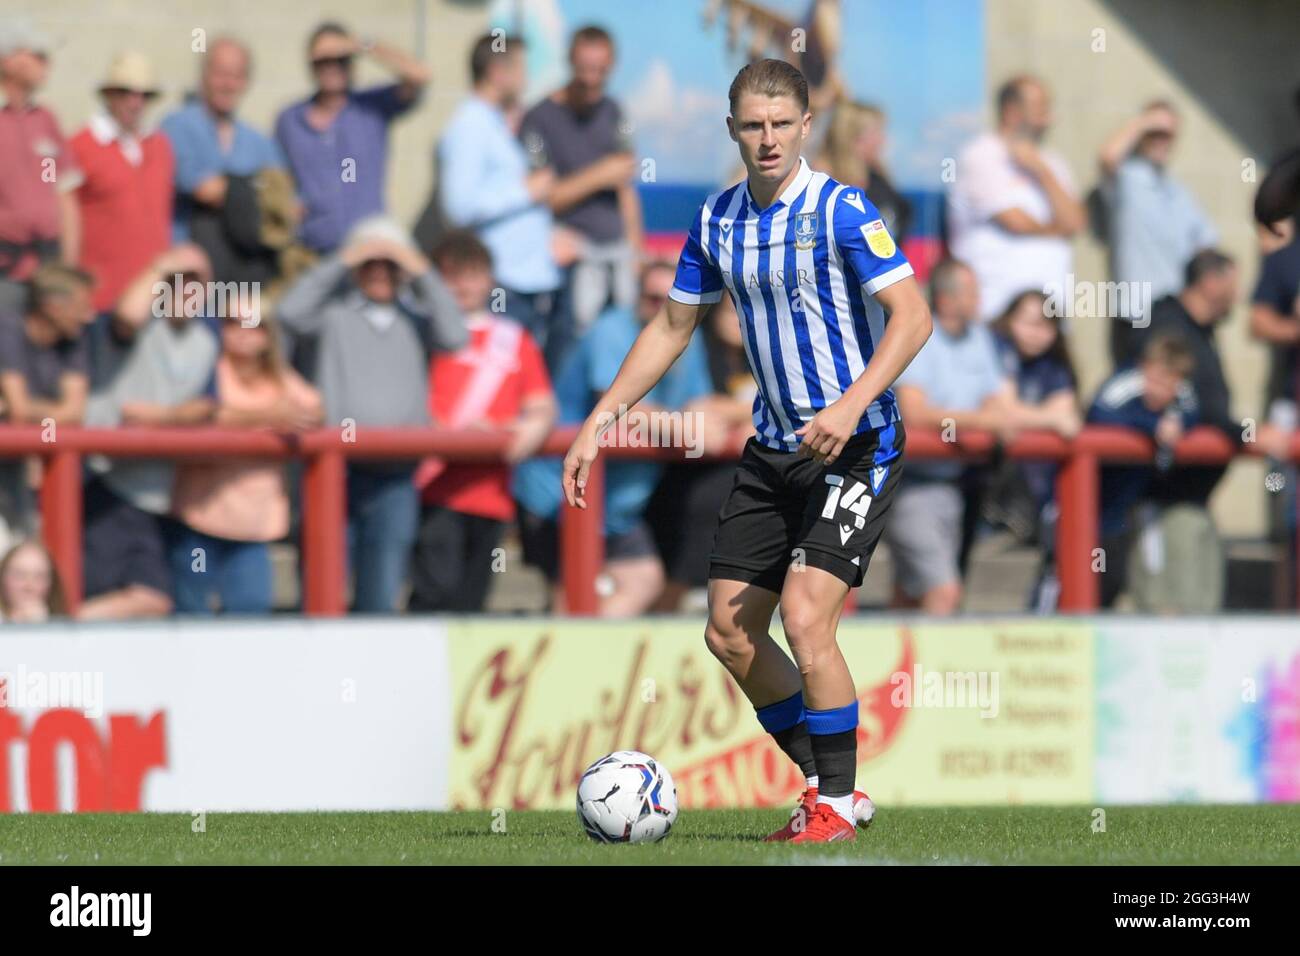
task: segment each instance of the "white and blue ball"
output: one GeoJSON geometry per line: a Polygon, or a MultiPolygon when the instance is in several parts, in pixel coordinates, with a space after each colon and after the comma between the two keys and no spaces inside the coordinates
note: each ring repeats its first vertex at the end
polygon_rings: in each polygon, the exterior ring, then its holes
{"type": "Polygon", "coordinates": [[[577,789],[577,813],[585,831],[594,840],[609,843],[645,843],[658,841],[668,834],[677,817],[678,809],[675,785],[668,770],[647,754],[634,751],[617,751],[594,762],[583,774],[577,789]]]}

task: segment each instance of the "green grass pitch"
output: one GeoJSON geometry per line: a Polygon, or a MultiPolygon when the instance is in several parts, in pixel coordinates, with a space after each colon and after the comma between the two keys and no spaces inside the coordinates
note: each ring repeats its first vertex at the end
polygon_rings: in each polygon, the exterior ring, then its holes
{"type": "Polygon", "coordinates": [[[884,808],[853,843],[810,848],[761,844],[761,837],[781,824],[786,814],[778,810],[683,811],[669,837],[657,845],[596,845],[581,832],[573,812],[510,811],[495,817],[490,812],[294,813],[211,813],[202,821],[206,832],[194,832],[196,819],[186,814],[0,815],[0,864],[581,864],[955,864],[1293,864],[1300,860],[1300,805],[1107,807],[1104,832],[1094,832],[1092,807],[884,808]]]}

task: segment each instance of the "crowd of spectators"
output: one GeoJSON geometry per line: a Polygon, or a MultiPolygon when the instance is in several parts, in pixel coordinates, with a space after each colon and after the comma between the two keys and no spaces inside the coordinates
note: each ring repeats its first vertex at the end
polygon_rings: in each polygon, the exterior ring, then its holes
{"type": "MultiPolygon", "coordinates": [[[[675,265],[646,254],[635,151],[622,108],[605,90],[617,53],[609,33],[590,25],[571,36],[569,82],[528,105],[523,43],[495,32],[476,41],[468,56],[469,91],[438,136],[435,195],[419,225],[409,229],[385,208],[389,129],[421,101],[431,72],[410,53],[325,22],[306,37],[311,93],[281,111],[269,135],[238,117],[253,69],[250,49],[233,36],[214,39],[199,59],[193,95],[165,108],[149,57],[129,50],[115,56],[96,88],[97,109],[71,137],[38,98],[55,54],[48,37],[17,20],[0,29],[0,410],[6,423],[305,429],[392,426],[499,427],[512,436],[503,464],[350,461],[347,471],[348,561],[355,612],[482,610],[507,536],[516,532],[526,561],[543,571],[558,609],[559,461],[535,456],[554,425],[581,422],[610,383],[641,326],[663,309],[675,265]],[[181,294],[194,285],[257,290],[216,308],[181,294]],[[357,89],[353,70],[363,56],[393,74],[387,85],[357,89]]],[[[1215,610],[1223,605],[1223,553],[1207,505],[1224,468],[1174,465],[1167,451],[1190,426],[1211,425],[1237,443],[1258,440],[1281,459],[1293,424],[1300,331],[1300,242],[1279,243],[1265,258],[1250,317],[1254,337],[1277,346],[1268,422],[1247,439],[1233,409],[1214,333],[1237,299],[1237,264],[1214,247],[1218,232],[1193,195],[1168,172],[1180,118],[1170,102],[1151,102],[1099,147],[1094,196],[1085,202],[1063,157],[1043,145],[1054,119],[1048,85],[1026,74],[998,89],[995,126],[962,147],[947,195],[945,255],[928,277],[935,333],[896,385],[904,420],[957,441],[964,429],[990,430],[1003,442],[1028,429],[1074,436],[1086,420],[1144,431],[1161,450],[1153,464],[1104,468],[1101,534],[1108,561],[1104,601],[1125,592],[1141,610],[1215,610]],[[1111,280],[1144,289],[1112,323],[1113,373],[1091,399],[1079,393],[1059,292],[1088,218],[1109,249],[1111,280]]],[[[84,468],[84,619],[125,619],[181,613],[267,613],[275,604],[271,544],[295,536],[296,500],[282,464],[252,460],[189,463],[90,456],[84,468]]],[[[1055,465],[998,460],[982,465],[912,461],[885,536],[894,561],[894,604],[946,615],[959,610],[973,541],[992,525],[1043,551],[1029,606],[1054,607],[1055,465]]],[[[607,467],[601,613],[612,617],[675,609],[705,578],[715,516],[732,478],[728,463],[614,461],[607,467]]],[[[746,364],[740,321],[724,296],[681,360],[638,409],[667,428],[689,414],[704,449],[721,448],[748,428],[755,387],[746,364]]],[[[0,461],[0,613],[27,622],[65,613],[57,572],[38,535],[39,460],[0,461]]],[[[816,162],[867,194],[900,242],[913,227],[913,207],[884,169],[886,114],[874,105],[844,101],[834,106],[816,162]]]]}

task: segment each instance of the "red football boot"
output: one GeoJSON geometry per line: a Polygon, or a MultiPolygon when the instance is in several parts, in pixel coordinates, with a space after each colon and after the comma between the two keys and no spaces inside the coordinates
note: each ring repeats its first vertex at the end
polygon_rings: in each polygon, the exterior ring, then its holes
{"type": "Polygon", "coordinates": [[[813,843],[850,842],[856,838],[856,829],[827,804],[817,803],[809,816],[807,825],[788,842],[801,844],[813,843]]]}
{"type": "MultiPolygon", "coordinates": [[[[809,787],[803,793],[798,804],[792,811],[786,826],[764,838],[764,842],[784,842],[790,840],[805,828],[810,815],[817,802],[818,787],[809,787]]],[[[855,790],[853,808],[856,826],[864,828],[870,825],[875,811],[874,804],[865,792],[855,790]]]]}

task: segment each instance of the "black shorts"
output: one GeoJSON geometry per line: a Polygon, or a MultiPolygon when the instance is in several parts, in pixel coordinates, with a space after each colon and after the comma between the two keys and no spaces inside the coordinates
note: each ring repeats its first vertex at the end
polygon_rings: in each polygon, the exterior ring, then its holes
{"type": "Polygon", "coordinates": [[[135,585],[147,586],[170,597],[172,593],[171,571],[166,552],[165,536],[171,523],[165,518],[140,510],[113,492],[102,480],[94,478],[84,486],[83,572],[85,597],[89,598],[135,585]]]}
{"type": "Polygon", "coordinates": [[[709,579],[740,580],[780,594],[789,567],[796,562],[830,572],[852,587],[860,586],[879,539],[902,474],[905,434],[901,421],[883,429],[863,433],[849,440],[837,462],[828,467],[798,453],[769,449],[751,438],[745,448],[729,495],[721,511],[710,564],[709,579]]]}

